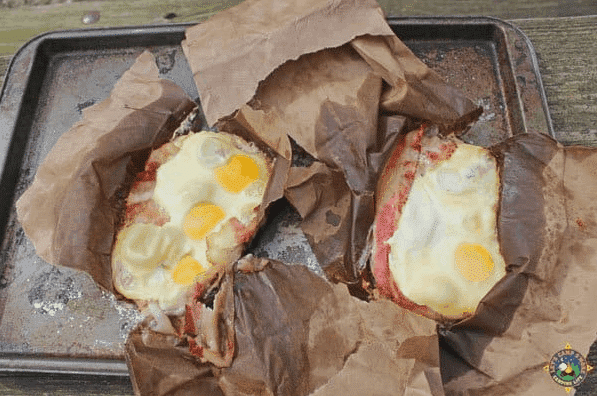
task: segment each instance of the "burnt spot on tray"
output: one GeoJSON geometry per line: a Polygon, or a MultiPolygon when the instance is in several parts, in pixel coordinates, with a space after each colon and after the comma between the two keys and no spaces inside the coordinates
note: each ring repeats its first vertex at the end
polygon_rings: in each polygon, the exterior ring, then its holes
{"type": "MultiPolygon", "coordinates": [[[[3,244],[0,250],[0,290],[7,288],[14,280],[14,272],[15,266],[14,262],[15,246],[21,246],[24,242],[25,236],[24,231],[16,220],[11,220],[7,226],[5,233],[5,239],[14,241],[12,246],[5,244],[3,244]]],[[[0,300],[0,318],[3,311],[3,305],[0,300]]]]}
{"type": "Polygon", "coordinates": [[[78,113],[81,114],[84,109],[93,105],[97,102],[96,101],[92,99],[91,99],[84,102],[80,103],[77,104],[76,107],[78,113]]]}
{"type": "Polygon", "coordinates": [[[411,49],[422,61],[450,84],[461,90],[479,106],[483,108],[483,114],[479,114],[478,122],[462,135],[465,142],[487,147],[498,143],[513,134],[512,120],[508,120],[508,97],[504,95],[503,88],[509,89],[510,83],[504,80],[493,58],[492,48],[486,43],[482,43],[472,46],[450,43],[436,44],[416,43],[411,49]]]}
{"type": "Polygon", "coordinates": [[[66,276],[56,267],[51,267],[48,271],[41,274],[32,282],[33,284],[28,293],[28,301],[35,309],[37,313],[44,314],[55,315],[57,311],[63,310],[70,301],[81,297],[80,287],[76,285],[74,279],[70,276],[66,276]]]}
{"type": "Polygon", "coordinates": [[[176,51],[174,48],[173,50],[161,51],[152,54],[155,56],[156,64],[161,75],[166,74],[171,71],[174,67],[176,58],[176,51]]]}

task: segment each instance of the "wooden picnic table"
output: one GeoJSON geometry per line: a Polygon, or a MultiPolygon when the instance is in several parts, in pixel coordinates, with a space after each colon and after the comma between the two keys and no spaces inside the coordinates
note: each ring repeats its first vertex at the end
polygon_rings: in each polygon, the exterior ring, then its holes
{"type": "MultiPolygon", "coordinates": [[[[520,28],[530,39],[538,56],[539,64],[556,139],[564,144],[579,144],[597,146],[597,24],[597,2],[593,0],[572,0],[562,1],[540,0],[464,0],[438,3],[434,0],[377,0],[388,15],[411,16],[447,16],[464,15],[493,16],[507,21],[520,28]]],[[[43,4],[35,5],[35,0],[0,0],[0,86],[3,80],[11,58],[22,45],[35,36],[48,31],[89,27],[108,27],[186,22],[199,22],[221,10],[239,4],[240,0],[132,0],[70,1],[52,4],[52,0],[40,0],[43,4]]],[[[16,375],[0,379],[0,395],[84,394],[89,395],[133,395],[128,377],[114,378],[16,375]]],[[[576,395],[597,395],[597,374],[590,376],[584,389],[576,395]]],[[[588,355],[593,364],[597,363],[597,342],[588,355]]]]}

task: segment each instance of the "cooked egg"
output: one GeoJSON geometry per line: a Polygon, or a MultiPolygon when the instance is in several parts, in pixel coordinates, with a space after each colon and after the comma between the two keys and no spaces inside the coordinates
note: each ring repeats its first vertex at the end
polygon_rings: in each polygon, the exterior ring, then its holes
{"type": "Polygon", "coordinates": [[[220,252],[211,252],[210,249],[227,249],[232,251],[246,241],[246,234],[239,238],[232,232],[254,224],[270,175],[270,168],[266,155],[237,136],[223,133],[202,132],[178,138],[174,143],[180,146],[180,151],[157,169],[155,185],[152,198],[170,219],[163,225],[136,223],[126,226],[118,235],[112,257],[117,289],[125,296],[134,300],[157,301],[162,310],[175,310],[184,307],[186,297],[192,285],[214,264],[210,257],[230,257],[220,252]],[[211,246],[209,242],[213,236],[217,236],[211,246]]]}
{"type": "Polygon", "coordinates": [[[429,166],[424,173],[415,178],[393,235],[387,242],[390,246],[389,267],[393,278],[403,295],[417,304],[427,306],[444,315],[453,316],[474,312],[480,301],[505,273],[505,264],[499,249],[496,224],[497,220],[496,211],[499,193],[499,177],[495,159],[482,147],[459,143],[450,158],[429,166]]]}

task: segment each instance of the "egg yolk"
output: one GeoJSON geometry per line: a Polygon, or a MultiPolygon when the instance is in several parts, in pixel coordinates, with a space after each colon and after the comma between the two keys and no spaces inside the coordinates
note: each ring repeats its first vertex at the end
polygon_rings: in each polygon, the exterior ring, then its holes
{"type": "Polygon", "coordinates": [[[243,155],[236,155],[231,157],[229,161],[224,165],[215,169],[215,175],[217,180],[222,187],[228,191],[234,193],[239,193],[252,183],[259,178],[259,167],[254,160],[247,156],[243,155]]]}
{"type": "Polygon", "coordinates": [[[461,243],[457,248],[455,254],[455,262],[456,266],[462,275],[468,280],[472,282],[481,282],[489,278],[492,273],[494,268],[494,264],[490,254],[486,248],[478,244],[466,243],[461,243]]]}
{"type": "Polygon", "coordinates": [[[183,225],[183,230],[188,237],[194,240],[198,240],[202,239],[225,217],[225,213],[222,208],[216,205],[207,203],[199,203],[193,207],[185,217],[183,225]]]}
{"type": "Polygon", "coordinates": [[[180,285],[188,285],[192,283],[197,275],[205,271],[204,270],[203,266],[196,260],[190,256],[185,256],[180,260],[172,270],[171,275],[174,282],[180,285]]]}

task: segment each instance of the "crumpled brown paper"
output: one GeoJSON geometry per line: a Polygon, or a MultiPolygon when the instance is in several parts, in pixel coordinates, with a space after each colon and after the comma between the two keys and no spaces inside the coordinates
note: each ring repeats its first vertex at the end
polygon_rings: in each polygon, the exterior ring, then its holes
{"type": "Polygon", "coordinates": [[[385,20],[382,10],[374,0],[361,1],[347,0],[336,1],[308,0],[289,1],[249,0],[215,15],[205,22],[188,29],[182,46],[194,75],[208,123],[212,125],[221,118],[231,114],[248,102],[254,95],[259,83],[278,67],[288,60],[295,59],[306,53],[312,53],[324,48],[337,47],[360,35],[393,35],[385,20]]]}
{"type": "Polygon", "coordinates": [[[384,120],[386,114],[428,120],[447,130],[459,131],[478,116],[480,111],[462,92],[448,85],[412,53],[392,32],[375,1],[327,0],[297,0],[293,1],[247,0],[239,5],[224,11],[202,24],[188,29],[182,45],[192,70],[208,120],[222,130],[245,129],[258,135],[283,157],[291,158],[291,138],[318,161],[307,170],[291,168],[285,196],[303,217],[302,228],[329,280],[356,283],[361,269],[358,264],[366,241],[367,230],[373,219],[373,194],[376,177],[392,136],[399,131],[384,120]]]}
{"type": "MultiPolygon", "coordinates": [[[[223,316],[233,315],[236,341],[236,354],[231,366],[219,368],[193,358],[178,339],[156,333],[146,328],[133,331],[127,343],[127,357],[134,370],[133,384],[137,393],[144,395],[186,395],[192,389],[204,395],[277,395],[294,396],[310,394],[321,396],[342,394],[351,395],[373,394],[382,395],[443,395],[438,367],[439,353],[434,322],[404,310],[388,301],[365,302],[351,296],[344,285],[332,285],[302,266],[290,266],[274,261],[248,256],[235,265],[232,282],[223,283],[218,293],[233,295],[234,303],[222,303],[223,316]],[[163,361],[155,361],[163,355],[163,361]]],[[[207,321],[209,326],[216,327],[223,322],[213,323],[206,316],[193,319],[197,328],[207,321]]],[[[218,303],[214,302],[213,309],[218,310],[218,303]]],[[[202,301],[203,310],[208,309],[202,301]]]]}
{"type": "Polygon", "coordinates": [[[167,141],[176,127],[196,105],[180,87],[168,80],[160,79],[154,57],[148,52],[144,52],[136,62],[117,82],[110,96],[102,102],[83,110],[83,118],[61,137],[38,169],[34,181],[17,202],[17,212],[20,223],[35,247],[37,254],[51,264],[68,266],[88,272],[98,284],[113,292],[110,259],[114,234],[121,214],[123,200],[127,195],[126,185],[143,167],[150,150],[167,141]]]}

